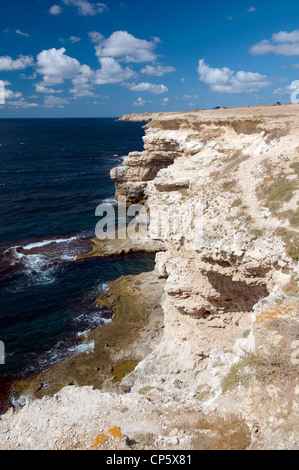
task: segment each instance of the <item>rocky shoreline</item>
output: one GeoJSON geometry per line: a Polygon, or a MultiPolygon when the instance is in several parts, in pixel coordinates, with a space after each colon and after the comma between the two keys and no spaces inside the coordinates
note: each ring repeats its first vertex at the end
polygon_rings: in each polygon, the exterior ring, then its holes
{"type": "Polygon", "coordinates": [[[151,242],[147,240],[133,247],[126,240],[123,245],[95,242],[91,251],[83,256],[107,256],[142,248],[157,252],[155,271],[113,281],[99,300],[105,307],[114,308],[114,322],[86,335],[86,341],[95,345],[93,354],[82,354],[55,366],[28,383],[15,383],[15,393],[38,398],[17,412],[9,411],[0,423],[3,438],[0,448],[87,448],[116,449],[129,448],[124,439],[110,437],[108,427],[119,426],[122,435],[128,435],[136,440],[135,448],[170,449],[299,449],[298,411],[299,277],[298,189],[299,109],[296,104],[277,107],[242,108],[183,113],[155,113],[151,115],[126,115],[121,119],[145,121],[144,151],[129,154],[122,168],[113,169],[111,175],[116,187],[116,196],[125,196],[129,203],[147,203],[153,225],[158,214],[161,221],[176,220],[167,231],[156,233],[151,242]],[[190,237],[197,209],[201,231],[190,237]],[[48,418],[47,437],[39,437],[37,429],[48,418]],[[106,436],[105,441],[95,440],[97,434],[106,436]],[[17,427],[26,429],[26,433],[16,431],[17,427]],[[73,418],[69,407],[75,408],[73,418]]]}

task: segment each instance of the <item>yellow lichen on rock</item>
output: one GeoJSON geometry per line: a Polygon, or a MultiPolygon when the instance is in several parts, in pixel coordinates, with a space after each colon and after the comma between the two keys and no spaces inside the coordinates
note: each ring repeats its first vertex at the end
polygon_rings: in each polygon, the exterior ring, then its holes
{"type": "Polygon", "coordinates": [[[101,445],[106,442],[109,438],[110,437],[104,434],[99,434],[95,439],[93,442],[92,447],[95,448],[99,447],[101,445]]]}
{"type": "Polygon", "coordinates": [[[122,434],[120,429],[116,426],[108,430],[108,433],[115,439],[123,439],[125,436],[122,434]]]}
{"type": "Polygon", "coordinates": [[[275,319],[289,314],[292,313],[293,309],[292,307],[283,306],[279,305],[274,305],[267,308],[269,309],[262,312],[258,315],[256,319],[256,323],[265,324],[266,326],[269,324],[269,320],[275,319]]]}

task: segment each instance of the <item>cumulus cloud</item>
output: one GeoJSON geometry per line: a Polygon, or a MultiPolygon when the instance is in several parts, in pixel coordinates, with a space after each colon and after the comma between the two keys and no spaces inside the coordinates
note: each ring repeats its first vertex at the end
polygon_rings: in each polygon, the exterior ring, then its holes
{"type": "Polygon", "coordinates": [[[158,65],[154,66],[148,65],[141,69],[141,73],[144,74],[146,74],[152,76],[162,76],[168,73],[175,72],[176,70],[175,68],[171,66],[166,66],[158,65]]]}
{"type": "Polygon", "coordinates": [[[133,83],[127,83],[125,86],[132,91],[141,92],[148,92],[156,94],[160,94],[168,92],[168,88],[165,85],[161,84],[158,85],[147,82],[142,82],[137,84],[133,83]]]}
{"type": "Polygon", "coordinates": [[[95,72],[91,70],[91,68],[87,65],[83,65],[80,67],[80,71],[77,76],[72,79],[73,87],[69,91],[76,97],[88,97],[95,96],[93,91],[96,76],[95,72]]]}
{"type": "Polygon", "coordinates": [[[281,31],[277,33],[273,34],[270,40],[265,39],[253,45],[249,50],[250,54],[255,55],[262,55],[266,54],[271,53],[278,55],[288,56],[299,55],[299,30],[295,30],[291,32],[281,31]]]}
{"type": "Polygon", "coordinates": [[[46,94],[61,93],[64,91],[62,90],[56,90],[52,88],[49,88],[48,84],[45,82],[40,82],[36,84],[35,85],[36,92],[46,94]]]}
{"type": "Polygon", "coordinates": [[[132,79],[136,77],[136,73],[132,69],[128,67],[124,68],[112,57],[103,57],[99,59],[101,65],[101,69],[96,71],[95,83],[99,85],[106,84],[120,83],[121,81],[132,79]]]}
{"type": "Polygon", "coordinates": [[[147,103],[149,103],[152,101],[148,101],[144,100],[140,97],[132,104],[135,106],[143,106],[147,103]]]}
{"type": "Polygon", "coordinates": [[[79,15],[86,16],[94,16],[98,14],[108,10],[107,5],[103,3],[92,3],[87,0],[63,0],[63,3],[67,6],[72,6],[76,7],[79,15]]]}
{"type": "Polygon", "coordinates": [[[7,101],[6,104],[12,106],[13,106],[16,108],[21,108],[25,109],[37,107],[40,105],[36,103],[30,103],[24,100],[26,99],[22,98],[20,100],[12,101],[7,101]]]}
{"type": "Polygon", "coordinates": [[[291,95],[297,88],[298,90],[298,81],[295,81],[283,88],[279,88],[274,90],[273,94],[276,95],[284,96],[285,95],[291,95]]]}
{"type": "Polygon", "coordinates": [[[55,15],[59,15],[62,11],[62,8],[58,5],[53,5],[48,11],[48,13],[55,16],[55,15]]]}
{"type": "Polygon", "coordinates": [[[70,102],[66,100],[67,99],[57,97],[52,95],[49,95],[45,97],[43,107],[48,108],[52,108],[57,107],[62,108],[70,102]]]}
{"type": "Polygon", "coordinates": [[[252,6],[250,6],[246,11],[246,12],[251,13],[255,11],[256,11],[256,7],[252,6]]]}
{"type": "Polygon", "coordinates": [[[204,59],[200,59],[198,69],[199,79],[203,82],[209,85],[212,92],[227,93],[254,93],[260,89],[268,86],[271,84],[266,76],[258,73],[239,71],[235,72],[226,67],[220,68],[212,68],[206,65],[204,59]]]}
{"type": "Polygon", "coordinates": [[[29,34],[23,32],[19,29],[17,29],[16,32],[16,34],[26,37],[30,37],[29,34]]]}
{"type": "Polygon", "coordinates": [[[12,90],[5,88],[4,93],[5,100],[13,100],[18,99],[22,97],[22,93],[20,92],[13,92],[12,90]]]}
{"type": "Polygon", "coordinates": [[[97,40],[95,32],[91,33],[93,42],[95,42],[96,56],[100,58],[103,57],[111,57],[118,58],[123,61],[136,63],[141,62],[151,62],[157,59],[154,50],[156,47],[156,42],[136,38],[132,35],[125,31],[116,31],[109,37],[105,39],[99,32],[97,40]]]}
{"type": "Polygon", "coordinates": [[[34,61],[32,56],[27,56],[19,55],[17,59],[15,59],[15,60],[8,56],[4,56],[0,57],[0,71],[5,71],[22,70],[33,65],[34,61]]]}
{"type": "Polygon", "coordinates": [[[90,32],[88,34],[91,40],[91,42],[96,44],[97,43],[101,41],[102,40],[104,40],[104,36],[98,32],[94,31],[90,32]]]}
{"type": "Polygon", "coordinates": [[[163,99],[161,105],[164,106],[168,104],[169,100],[170,99],[166,97],[164,98],[163,99]]]}
{"type": "Polygon", "coordinates": [[[64,79],[71,78],[75,76],[79,73],[81,66],[80,62],[76,59],[65,55],[66,49],[64,48],[57,49],[53,48],[52,49],[44,50],[38,54],[37,59],[37,72],[42,75],[44,75],[44,81],[47,83],[52,85],[62,83],[64,79]]]}

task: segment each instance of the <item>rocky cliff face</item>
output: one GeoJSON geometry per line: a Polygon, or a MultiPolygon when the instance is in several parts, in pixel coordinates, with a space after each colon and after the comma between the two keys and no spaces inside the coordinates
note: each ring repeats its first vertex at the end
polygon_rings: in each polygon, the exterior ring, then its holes
{"type": "MultiPolygon", "coordinates": [[[[104,381],[99,358],[111,352],[111,341],[116,343],[114,354],[122,361],[137,359],[138,366],[121,381],[122,396],[85,387],[67,387],[53,398],[44,397],[42,402],[28,404],[18,413],[5,415],[0,423],[0,431],[5,435],[2,448],[46,448],[49,442],[55,448],[89,448],[97,429],[104,431],[115,424],[139,442],[137,448],[172,449],[299,449],[299,285],[298,181],[299,175],[299,105],[278,106],[182,113],[166,113],[126,116],[122,120],[145,120],[144,152],[131,152],[124,161],[125,167],[113,169],[111,175],[115,182],[117,196],[126,196],[128,203],[144,203],[148,211],[150,236],[161,249],[157,254],[155,271],[149,274],[116,281],[102,301],[111,303],[116,294],[118,310],[131,316],[118,319],[117,330],[121,338],[124,324],[134,336],[134,343],[128,335],[126,349],[115,336],[114,328],[92,333],[95,344],[95,355],[77,357],[61,368],[68,370],[67,383],[59,367],[39,377],[37,390],[45,395],[52,381],[57,390],[64,384],[95,385],[104,381]],[[76,409],[75,415],[65,414],[67,406],[76,409]],[[148,324],[139,321],[140,311],[144,320],[151,318],[148,324]],[[119,284],[123,287],[115,294],[112,289],[119,284]],[[26,437],[17,431],[26,428],[26,437]],[[37,436],[38,426],[45,422],[37,436]]],[[[108,440],[105,448],[116,449],[126,446],[124,442],[117,444],[108,440]]],[[[147,224],[148,217],[138,217],[139,223],[147,224]]],[[[107,367],[113,371],[115,365],[112,359],[107,367]]],[[[106,254],[114,248],[104,246],[106,254]]]]}
{"type": "MultiPolygon", "coordinates": [[[[167,251],[157,254],[156,267],[157,274],[166,280],[162,302],[165,326],[163,338],[158,347],[122,382],[125,390],[138,390],[145,382],[166,388],[189,389],[191,394],[202,387],[208,387],[210,400],[215,403],[222,393],[221,385],[231,366],[240,362],[246,350],[255,355],[260,348],[267,355],[273,339],[283,327],[280,322],[290,320],[298,330],[298,282],[299,236],[298,232],[299,110],[295,104],[277,108],[269,107],[172,114],[154,115],[145,127],[144,152],[133,152],[125,159],[125,168],[113,170],[111,174],[116,183],[117,195],[125,195],[131,203],[146,199],[152,222],[170,220],[166,231],[153,229],[154,237],[163,239],[167,251]],[[190,218],[195,209],[201,231],[189,233],[190,218]]],[[[289,361],[297,338],[292,342],[283,335],[279,339],[286,344],[289,361]]]]}

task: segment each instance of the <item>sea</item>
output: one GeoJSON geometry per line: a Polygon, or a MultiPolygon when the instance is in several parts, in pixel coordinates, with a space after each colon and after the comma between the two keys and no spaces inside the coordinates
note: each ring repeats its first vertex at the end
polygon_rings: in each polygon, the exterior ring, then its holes
{"type": "Polygon", "coordinates": [[[119,121],[115,118],[87,119],[0,119],[0,339],[5,345],[5,364],[0,365],[0,403],[2,389],[14,379],[30,377],[71,355],[80,353],[91,346],[82,341],[85,332],[92,330],[112,320],[113,312],[100,306],[96,301],[97,297],[107,289],[107,284],[118,277],[153,270],[154,258],[152,254],[140,253],[108,258],[93,258],[77,260],[76,254],[90,251],[89,240],[95,236],[95,226],[99,219],[95,215],[96,207],[103,202],[115,203],[113,182],[110,178],[110,171],[113,167],[123,165],[124,157],[131,151],[144,149],[142,138],[144,132],[142,123],[119,121]]]}

